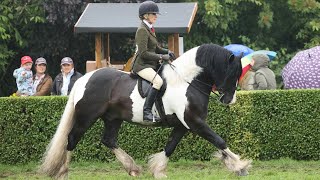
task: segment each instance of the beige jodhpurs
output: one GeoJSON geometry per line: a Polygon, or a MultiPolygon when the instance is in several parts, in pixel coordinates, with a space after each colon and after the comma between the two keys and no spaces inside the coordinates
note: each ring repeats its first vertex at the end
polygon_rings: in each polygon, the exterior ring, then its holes
{"type": "Polygon", "coordinates": [[[152,83],[153,83],[153,86],[152,87],[158,90],[160,90],[161,86],[162,86],[163,82],[162,78],[157,74],[156,73],[152,68],[146,68],[136,73],[139,75],[139,76],[152,83]]]}

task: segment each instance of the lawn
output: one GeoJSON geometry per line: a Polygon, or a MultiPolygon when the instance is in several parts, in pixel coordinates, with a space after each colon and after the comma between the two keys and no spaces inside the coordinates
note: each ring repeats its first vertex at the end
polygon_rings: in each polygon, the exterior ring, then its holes
{"type": "MultiPolygon", "coordinates": [[[[228,171],[226,169],[220,162],[215,160],[202,162],[203,161],[189,161],[181,160],[177,162],[169,162],[167,171],[168,179],[186,180],[189,179],[211,179],[258,179],[256,180],[271,179],[277,180],[282,179],[296,179],[313,180],[320,179],[320,161],[296,161],[288,159],[279,159],[281,160],[263,161],[253,161],[253,166],[250,170],[248,176],[244,177],[239,177],[228,171]]],[[[105,163],[89,162],[73,162],[69,172],[69,179],[106,179],[110,180],[133,179],[153,179],[151,175],[147,170],[146,163],[144,162],[138,162],[138,164],[142,165],[143,171],[139,178],[131,178],[123,169],[118,162],[105,163]]],[[[30,164],[13,166],[0,164],[0,179],[51,179],[37,173],[37,163],[28,163],[30,164]]]]}

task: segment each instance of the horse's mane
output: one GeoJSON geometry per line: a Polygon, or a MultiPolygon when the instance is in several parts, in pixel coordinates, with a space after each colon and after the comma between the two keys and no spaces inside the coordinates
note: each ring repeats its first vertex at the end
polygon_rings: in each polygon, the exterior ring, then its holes
{"type": "Polygon", "coordinates": [[[208,82],[216,81],[219,81],[218,84],[222,84],[224,80],[219,77],[214,77],[214,74],[219,74],[229,77],[235,77],[239,78],[241,73],[238,76],[240,63],[234,63],[228,59],[234,55],[226,49],[220,46],[213,44],[205,44],[189,50],[183,54],[176,60],[172,63],[174,67],[166,66],[164,69],[163,74],[166,78],[168,84],[179,84],[179,82],[190,82],[196,78],[200,74],[204,72],[208,79],[204,80],[208,82]],[[218,66],[220,68],[214,68],[218,66]]]}
{"type": "MultiPolygon", "coordinates": [[[[220,64],[226,66],[228,62],[229,61],[227,61],[232,54],[231,52],[224,48],[220,46],[213,44],[205,44],[200,46],[197,52],[196,59],[196,64],[201,67],[206,68],[210,72],[216,71],[215,66],[217,66],[220,64]]],[[[222,69],[220,70],[225,70],[223,69],[222,69]]]]}

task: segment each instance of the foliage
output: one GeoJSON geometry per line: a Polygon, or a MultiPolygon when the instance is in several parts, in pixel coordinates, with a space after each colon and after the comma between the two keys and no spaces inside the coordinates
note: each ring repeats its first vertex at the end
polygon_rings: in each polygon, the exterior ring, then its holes
{"type": "Polygon", "coordinates": [[[279,54],[276,59],[272,61],[271,68],[276,73],[278,85],[280,88],[282,85],[281,72],[283,68],[288,62],[298,51],[318,45],[320,45],[320,35],[319,31],[320,27],[319,19],[320,15],[319,2],[315,0],[279,0],[277,1],[269,0],[206,0],[198,2],[199,7],[198,12],[192,27],[190,35],[186,36],[186,43],[187,49],[205,43],[213,43],[223,45],[227,45],[233,43],[242,44],[246,45],[255,50],[259,50],[263,49],[275,51],[279,54]]]}
{"type": "MultiPolygon", "coordinates": [[[[0,4],[0,58],[0,83],[4,78],[4,74],[8,69],[8,64],[12,61],[18,60],[13,57],[20,52],[15,49],[23,48],[27,47],[29,43],[28,36],[32,33],[30,30],[30,26],[43,23],[45,21],[44,16],[44,12],[40,5],[41,0],[28,1],[22,0],[14,0],[16,1],[8,0],[2,0],[0,4]]],[[[1,89],[0,92],[1,95],[1,89]]]]}
{"type": "Polygon", "coordinates": [[[288,2],[289,8],[293,11],[293,15],[297,18],[295,19],[301,19],[301,21],[296,22],[298,27],[302,27],[296,35],[297,40],[298,40],[302,43],[304,43],[305,47],[309,47],[310,48],[320,44],[320,18],[319,20],[320,14],[320,2],[316,0],[288,0],[288,2]]]}
{"type": "MultiPolygon", "coordinates": [[[[320,101],[320,95],[319,90],[292,90],[288,91],[263,91],[241,92],[237,94],[238,101],[235,105],[228,107],[217,104],[214,98],[210,100],[207,122],[209,126],[227,142],[232,151],[250,158],[264,160],[286,157],[301,160],[319,160],[320,133],[319,129],[320,109],[318,105],[320,101]]],[[[39,160],[55,131],[67,100],[67,97],[57,97],[53,97],[5,98],[0,98],[0,148],[0,163],[13,164],[39,160]]],[[[124,123],[120,131],[118,145],[136,159],[142,160],[147,156],[155,152],[159,152],[165,145],[171,129],[153,128],[140,128],[135,125],[124,123]]],[[[102,145],[100,140],[103,129],[103,123],[99,119],[81,141],[73,154],[74,159],[78,161],[112,161],[114,157],[109,149],[102,145]]],[[[195,134],[188,133],[179,144],[176,150],[170,158],[172,160],[184,159],[195,160],[210,160],[216,148],[195,134]]]]}
{"type": "MultiPolygon", "coordinates": [[[[198,10],[189,34],[180,34],[184,39],[184,47],[185,51],[193,47],[206,43],[214,43],[222,46],[233,43],[244,44],[255,50],[265,49],[275,51],[279,54],[276,59],[272,61],[271,68],[277,75],[278,86],[281,87],[281,71],[290,59],[299,51],[320,44],[320,9],[319,0],[206,0],[202,1],[190,0],[158,0],[155,2],[198,2],[198,10]]],[[[0,96],[8,96],[15,92],[15,83],[12,74],[13,70],[19,66],[19,60],[22,55],[29,54],[33,59],[43,56],[48,60],[48,72],[54,78],[60,71],[59,63],[62,58],[69,55],[76,63],[76,69],[85,74],[85,61],[94,59],[94,34],[86,33],[74,34],[73,27],[88,3],[130,3],[143,2],[144,0],[38,0],[31,1],[15,0],[17,1],[3,0],[0,3],[0,51],[0,96]]],[[[119,34],[115,33],[110,35],[111,49],[110,48],[111,62],[118,62],[123,63],[132,56],[134,49],[134,34],[119,34]]],[[[159,35],[161,44],[166,47],[167,35],[159,35]]]]}

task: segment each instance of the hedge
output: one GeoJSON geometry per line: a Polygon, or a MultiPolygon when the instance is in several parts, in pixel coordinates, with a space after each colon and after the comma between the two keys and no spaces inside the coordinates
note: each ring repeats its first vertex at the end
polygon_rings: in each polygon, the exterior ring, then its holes
{"type": "MultiPolygon", "coordinates": [[[[207,121],[214,131],[227,141],[228,145],[232,151],[248,158],[263,160],[275,159],[285,157],[300,160],[320,160],[320,90],[278,90],[274,91],[260,91],[238,92],[236,105],[226,106],[218,104],[214,95],[210,98],[209,111],[207,121]]],[[[9,164],[26,163],[32,161],[39,161],[55,131],[67,100],[67,97],[57,97],[53,97],[5,98],[0,98],[0,163],[9,164]]],[[[118,138],[120,147],[130,154],[135,159],[143,160],[149,155],[162,150],[165,145],[171,129],[153,128],[137,126],[124,122],[118,138]]],[[[73,154],[73,160],[80,161],[113,161],[115,156],[100,141],[103,130],[103,123],[99,120],[85,135],[78,145],[73,154]]],[[[188,133],[180,143],[170,159],[210,160],[216,148],[195,134],[188,133]]]]}

